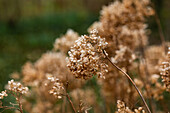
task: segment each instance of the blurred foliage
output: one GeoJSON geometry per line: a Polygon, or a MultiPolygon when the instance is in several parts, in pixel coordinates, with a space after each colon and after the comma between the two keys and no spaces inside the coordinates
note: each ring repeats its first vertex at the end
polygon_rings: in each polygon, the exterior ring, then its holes
{"type": "MultiPolygon", "coordinates": [[[[113,0],[0,0],[0,91],[4,89],[4,86],[10,78],[9,77],[10,74],[16,71],[20,71],[21,68],[24,63],[29,60],[29,61],[33,62],[41,56],[41,54],[51,49],[56,38],[65,33],[68,28],[71,28],[81,34],[87,33],[87,29],[94,21],[98,20],[99,12],[104,4],[106,5],[113,0]]],[[[169,14],[170,8],[170,0],[152,0],[156,6],[156,10],[160,18],[165,34],[166,40],[169,40],[170,24],[170,12],[169,14]]],[[[160,43],[159,35],[157,27],[154,17],[149,20],[150,24],[149,29],[150,27],[152,32],[151,35],[151,40],[150,38],[152,44],[156,44],[160,43]]],[[[94,78],[87,84],[92,84],[93,87],[96,84],[94,78]]],[[[97,95],[100,95],[98,91],[99,87],[95,87],[97,95]]],[[[100,96],[98,99],[100,100],[100,96]]]]}

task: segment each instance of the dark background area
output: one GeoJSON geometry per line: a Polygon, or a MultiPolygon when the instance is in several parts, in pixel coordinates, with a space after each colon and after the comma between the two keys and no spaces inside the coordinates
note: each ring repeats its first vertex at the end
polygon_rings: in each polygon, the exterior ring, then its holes
{"type": "MultiPolygon", "coordinates": [[[[0,0],[0,91],[3,90],[5,85],[9,79],[11,73],[21,70],[23,64],[27,61],[33,62],[40,57],[42,53],[52,49],[55,39],[63,34],[70,28],[76,31],[80,34],[87,33],[87,29],[93,22],[98,20],[100,15],[99,11],[101,10],[103,5],[107,5],[113,0],[0,0]]],[[[162,25],[166,40],[170,40],[170,0],[151,0],[156,6],[156,10],[161,21],[161,25],[162,25]]],[[[150,44],[160,44],[160,40],[159,35],[158,28],[156,23],[154,17],[150,17],[148,23],[149,21],[149,27],[152,31],[150,35],[150,44]]]]}

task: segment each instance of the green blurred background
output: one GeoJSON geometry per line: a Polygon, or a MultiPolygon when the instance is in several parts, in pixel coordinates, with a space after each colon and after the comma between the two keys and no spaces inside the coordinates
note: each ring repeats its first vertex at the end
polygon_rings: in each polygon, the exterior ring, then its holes
{"type": "MultiPolygon", "coordinates": [[[[81,34],[87,33],[87,29],[93,22],[98,20],[100,15],[99,11],[101,10],[103,5],[108,5],[112,0],[0,0],[0,91],[4,89],[4,86],[10,78],[9,79],[9,75],[14,72],[21,70],[23,64],[27,61],[33,62],[40,57],[42,53],[52,49],[53,44],[56,38],[60,36],[66,32],[69,27],[81,34]]],[[[153,2],[156,6],[156,10],[160,18],[166,40],[170,40],[169,35],[170,37],[170,0],[153,0],[153,2]]],[[[156,25],[154,17],[149,18],[149,27],[152,31],[150,37],[150,44],[159,44],[160,41],[157,24],[156,25]]]]}

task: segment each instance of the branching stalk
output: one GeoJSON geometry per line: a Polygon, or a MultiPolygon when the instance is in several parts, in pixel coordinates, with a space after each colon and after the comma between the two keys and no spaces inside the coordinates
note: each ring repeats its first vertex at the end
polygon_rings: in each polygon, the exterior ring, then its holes
{"type": "Polygon", "coordinates": [[[108,60],[112,65],[113,66],[120,71],[128,78],[135,88],[140,96],[144,104],[145,105],[148,112],[151,113],[151,112],[144,98],[139,90],[134,82],[129,75],[115,64],[114,64],[106,54],[104,50],[102,50],[104,55],[105,55],[108,60]]]}
{"type": "Polygon", "coordinates": [[[19,111],[20,111],[18,108],[14,107],[7,106],[4,106],[0,107],[0,108],[4,108],[3,109],[0,113],[2,113],[6,110],[11,109],[15,109],[19,111]]]}
{"type": "Polygon", "coordinates": [[[23,113],[23,110],[22,105],[20,100],[20,96],[18,99],[19,107],[19,111],[22,113],[23,113]]]}
{"type": "Polygon", "coordinates": [[[20,111],[20,113],[23,113],[23,108],[22,107],[21,100],[20,100],[22,96],[23,95],[17,94],[16,95],[12,92],[10,92],[16,99],[18,103],[19,106],[18,111],[20,111]]]}

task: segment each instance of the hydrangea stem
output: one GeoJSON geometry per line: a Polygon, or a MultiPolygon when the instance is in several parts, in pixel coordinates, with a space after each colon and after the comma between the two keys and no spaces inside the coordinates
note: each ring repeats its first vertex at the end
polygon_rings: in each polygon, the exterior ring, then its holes
{"type": "Polygon", "coordinates": [[[69,103],[70,103],[72,108],[73,108],[74,112],[77,113],[77,112],[73,104],[69,95],[68,94],[67,92],[66,94],[67,99],[68,97],[69,103]]]}
{"type": "Polygon", "coordinates": [[[145,105],[148,112],[151,113],[151,112],[144,98],[139,90],[134,82],[129,75],[115,64],[114,64],[106,54],[107,53],[103,50],[102,50],[104,55],[105,55],[108,60],[112,65],[113,66],[120,71],[128,78],[135,88],[140,96],[144,104],[145,105]]]}

